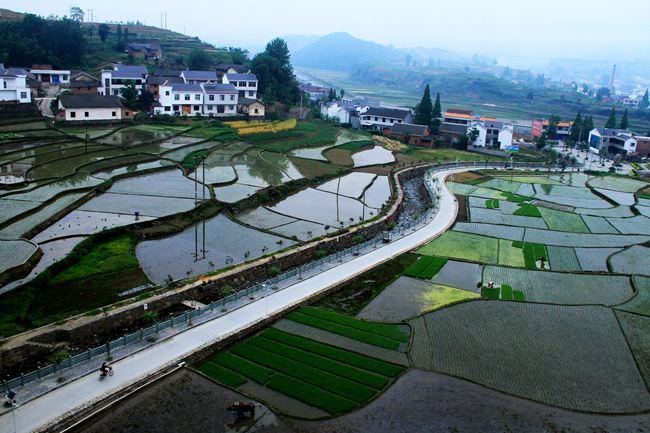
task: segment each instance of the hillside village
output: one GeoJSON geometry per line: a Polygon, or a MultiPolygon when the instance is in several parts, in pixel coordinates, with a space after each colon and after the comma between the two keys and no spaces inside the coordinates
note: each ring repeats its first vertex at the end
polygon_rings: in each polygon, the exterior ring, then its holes
{"type": "MultiPolygon", "coordinates": [[[[30,104],[41,93],[58,99],[53,114],[49,112],[51,107],[41,103],[43,113],[67,124],[89,124],[133,121],[135,111],[123,104],[122,93],[132,85],[140,96],[145,89],[154,97],[145,111],[149,116],[169,115],[174,116],[202,116],[233,120],[265,120],[266,108],[259,92],[259,80],[247,66],[239,64],[220,64],[211,70],[167,69],[128,65],[118,62],[112,68],[101,70],[99,79],[86,71],[53,69],[48,65],[35,65],[30,69],[0,66],[0,104],[30,104]]],[[[585,131],[581,125],[579,139],[570,140],[574,122],[556,122],[552,125],[552,120],[522,119],[514,120],[476,114],[470,109],[449,107],[439,119],[440,128],[436,135],[427,125],[414,124],[414,109],[407,107],[384,106],[379,99],[362,97],[333,99],[327,97],[329,89],[304,82],[299,88],[310,102],[319,106],[321,116],[356,129],[374,130],[412,145],[433,148],[440,139],[453,143],[468,135],[474,147],[501,150],[515,150],[520,145],[530,144],[543,133],[552,133],[546,138],[566,147],[575,146],[601,156],[612,158],[618,154],[630,161],[644,161],[650,154],[650,138],[623,128],[595,128],[585,131]]],[[[151,43],[128,43],[125,48],[130,57],[144,61],[156,61],[165,58],[161,46],[151,43]]],[[[632,101],[626,104],[635,110],[639,105],[632,101]]]]}

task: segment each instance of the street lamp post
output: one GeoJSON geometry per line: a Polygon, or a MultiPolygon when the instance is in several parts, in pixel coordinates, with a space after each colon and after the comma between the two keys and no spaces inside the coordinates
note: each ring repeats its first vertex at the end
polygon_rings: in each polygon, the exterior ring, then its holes
{"type": "Polygon", "coordinates": [[[17,406],[15,402],[15,396],[16,396],[15,392],[10,390],[5,396],[8,401],[11,405],[12,409],[12,413],[14,428],[14,433],[17,433],[17,428],[16,424],[15,411],[16,406],[17,406]]]}

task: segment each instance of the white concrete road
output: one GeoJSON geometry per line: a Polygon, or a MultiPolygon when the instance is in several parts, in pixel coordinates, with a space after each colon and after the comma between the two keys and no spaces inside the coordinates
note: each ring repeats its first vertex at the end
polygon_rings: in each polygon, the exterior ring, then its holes
{"type": "MultiPolygon", "coordinates": [[[[41,431],[53,426],[56,422],[151,376],[161,369],[177,364],[189,354],[261,321],[270,314],[281,311],[312,295],[359,274],[377,265],[427,242],[447,230],[453,223],[457,214],[458,205],[454,197],[446,188],[441,188],[441,205],[435,217],[421,228],[386,245],[295,284],[210,321],[193,327],[173,337],[152,345],[148,348],[113,363],[115,375],[99,383],[97,372],[92,372],[25,403],[15,408],[16,431],[21,432],[41,431]]],[[[0,432],[14,432],[14,423],[11,410],[0,415],[0,432]]],[[[435,175],[443,186],[445,176],[461,169],[440,172],[435,175]]],[[[51,376],[46,380],[54,380],[51,376]]]]}

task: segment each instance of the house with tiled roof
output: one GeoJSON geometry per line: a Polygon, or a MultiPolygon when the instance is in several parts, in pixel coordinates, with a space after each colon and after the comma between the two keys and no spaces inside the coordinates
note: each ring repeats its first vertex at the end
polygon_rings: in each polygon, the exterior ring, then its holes
{"type": "Polygon", "coordinates": [[[185,83],[181,76],[181,70],[154,70],[148,75],[146,85],[147,89],[153,94],[155,99],[159,99],[160,95],[159,86],[166,84],[178,84],[185,83]]]}
{"type": "Polygon", "coordinates": [[[637,141],[632,132],[628,130],[613,129],[605,128],[593,128],[589,133],[588,141],[591,149],[596,153],[599,153],[601,149],[605,149],[608,154],[619,154],[626,155],[637,151],[637,141]]]}
{"type": "Polygon", "coordinates": [[[258,80],[255,74],[250,73],[240,74],[227,73],[222,78],[222,84],[233,84],[237,89],[241,98],[253,99],[257,99],[258,80]]]}
{"type": "Polygon", "coordinates": [[[397,108],[375,107],[367,107],[360,111],[359,116],[361,126],[366,129],[383,130],[387,128],[391,128],[394,124],[407,123],[412,123],[413,119],[412,113],[410,109],[397,108]]]}
{"type": "Polygon", "coordinates": [[[216,73],[213,71],[205,71],[185,70],[180,73],[180,76],[186,84],[204,84],[217,83],[218,79],[216,73]]]}
{"type": "Polygon", "coordinates": [[[100,80],[87,73],[83,71],[79,71],[71,73],[71,74],[68,86],[71,92],[76,93],[85,93],[96,94],[98,93],[98,89],[101,85],[100,80]]]}
{"type": "Polygon", "coordinates": [[[123,106],[118,96],[112,95],[105,96],[96,94],[73,94],[59,96],[58,103],[59,112],[55,115],[57,120],[72,123],[109,123],[131,121],[134,115],[131,110],[123,106]]]}
{"type": "Polygon", "coordinates": [[[225,74],[241,74],[249,72],[249,68],[245,65],[229,63],[219,63],[215,68],[215,72],[219,80],[221,80],[225,74]]]}
{"type": "Polygon", "coordinates": [[[118,96],[122,88],[126,87],[129,83],[133,83],[138,91],[139,92],[145,88],[147,78],[149,74],[147,68],[143,66],[129,66],[121,64],[116,64],[113,70],[103,70],[101,74],[101,85],[98,89],[98,92],[102,95],[111,95],[118,96]]]}
{"type": "Polygon", "coordinates": [[[157,58],[159,59],[163,57],[163,52],[161,47],[157,45],[148,43],[144,44],[136,43],[127,43],[125,47],[125,51],[129,54],[137,58],[146,59],[153,58],[157,58]]]}
{"type": "Polygon", "coordinates": [[[228,116],[233,116],[237,114],[238,96],[238,91],[233,85],[216,83],[206,84],[197,84],[171,83],[167,82],[159,86],[160,93],[159,100],[159,104],[154,109],[154,114],[187,115],[228,116]]]}
{"type": "Polygon", "coordinates": [[[477,118],[473,111],[459,108],[449,108],[443,114],[443,118],[439,128],[439,135],[448,135],[455,136],[466,135],[471,122],[477,118]]]}
{"type": "Polygon", "coordinates": [[[4,65],[0,63],[0,103],[31,103],[31,91],[27,83],[27,71],[15,68],[5,69],[4,65]]]}
{"type": "Polygon", "coordinates": [[[468,133],[473,129],[477,130],[478,134],[477,138],[472,144],[478,147],[489,147],[504,150],[511,146],[514,130],[514,125],[510,122],[499,121],[493,118],[483,117],[471,121],[468,127],[468,133]]]}
{"type": "Polygon", "coordinates": [[[431,135],[428,126],[422,125],[403,123],[397,123],[392,126],[388,134],[391,137],[409,144],[418,146],[433,147],[435,141],[431,135]]]}
{"type": "MultiPolygon", "coordinates": [[[[558,122],[557,125],[555,137],[547,137],[549,140],[566,141],[570,135],[571,125],[572,127],[573,121],[569,122],[558,122]]],[[[542,122],[542,131],[548,131],[550,123],[549,119],[542,122]]]]}
{"type": "Polygon", "coordinates": [[[239,98],[237,109],[239,113],[243,114],[247,116],[248,120],[264,120],[265,116],[265,107],[260,100],[244,98],[239,98]]]}

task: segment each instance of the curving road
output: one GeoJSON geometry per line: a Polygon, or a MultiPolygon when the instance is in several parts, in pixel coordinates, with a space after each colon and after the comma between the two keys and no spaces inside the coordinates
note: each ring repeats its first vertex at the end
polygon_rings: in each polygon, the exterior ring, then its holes
{"type": "MultiPolygon", "coordinates": [[[[459,205],[449,190],[445,186],[441,191],[440,207],[434,218],[419,229],[388,244],[308,278],[217,318],[191,328],[171,338],[167,339],[113,363],[116,374],[101,383],[97,381],[97,372],[89,373],[54,389],[17,407],[15,411],[16,431],[21,432],[43,431],[56,428],[57,422],[134,385],[155,376],[158,371],[175,366],[190,354],[263,321],[271,315],[280,314],[306,298],[325,290],[340,282],[354,277],[397,255],[407,252],[418,246],[428,242],[448,229],[454,223],[459,205]]],[[[14,432],[14,418],[11,411],[4,409],[0,419],[0,432],[14,432]]],[[[466,168],[436,172],[434,175],[443,186],[445,176],[466,168]]],[[[54,380],[51,375],[44,380],[54,380]]]]}

